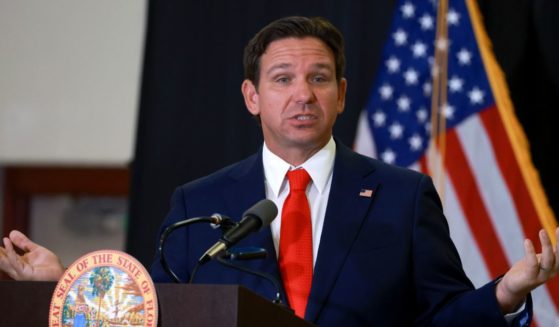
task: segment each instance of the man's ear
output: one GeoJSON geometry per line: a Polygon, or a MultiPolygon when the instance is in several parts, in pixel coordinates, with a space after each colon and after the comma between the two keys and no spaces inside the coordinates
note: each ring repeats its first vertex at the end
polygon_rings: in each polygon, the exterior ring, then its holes
{"type": "Polygon", "coordinates": [[[245,104],[248,110],[252,115],[256,116],[260,114],[259,103],[259,99],[257,91],[255,86],[251,80],[245,79],[242,84],[241,89],[245,102],[245,104]]]}
{"type": "Polygon", "coordinates": [[[345,101],[347,86],[347,81],[345,78],[341,78],[340,82],[338,84],[338,93],[337,110],[338,114],[340,114],[344,111],[345,107],[345,101]]]}

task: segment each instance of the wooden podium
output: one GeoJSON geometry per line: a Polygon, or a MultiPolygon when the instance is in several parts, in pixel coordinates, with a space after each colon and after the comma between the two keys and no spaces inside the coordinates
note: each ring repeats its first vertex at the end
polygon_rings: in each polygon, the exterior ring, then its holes
{"type": "MultiPolygon", "coordinates": [[[[159,306],[159,313],[158,326],[165,327],[198,326],[241,326],[245,327],[258,326],[290,326],[299,327],[312,326],[311,324],[297,317],[291,312],[280,306],[276,305],[243,287],[234,285],[196,285],[174,284],[156,284],[159,306]]],[[[0,326],[48,326],[48,319],[51,296],[56,286],[56,282],[30,282],[0,281],[0,326]]]]}

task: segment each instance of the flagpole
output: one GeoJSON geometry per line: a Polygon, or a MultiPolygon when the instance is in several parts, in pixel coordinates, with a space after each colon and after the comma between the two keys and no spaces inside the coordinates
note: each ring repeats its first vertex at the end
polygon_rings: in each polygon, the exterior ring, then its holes
{"type": "Polygon", "coordinates": [[[445,172],[444,165],[446,153],[446,118],[444,112],[447,102],[447,83],[448,61],[448,48],[449,44],[448,37],[447,17],[448,7],[448,0],[440,0],[437,11],[437,18],[435,42],[435,55],[432,74],[433,80],[433,89],[431,101],[431,135],[429,151],[429,167],[437,189],[444,204],[445,186],[445,172]]]}

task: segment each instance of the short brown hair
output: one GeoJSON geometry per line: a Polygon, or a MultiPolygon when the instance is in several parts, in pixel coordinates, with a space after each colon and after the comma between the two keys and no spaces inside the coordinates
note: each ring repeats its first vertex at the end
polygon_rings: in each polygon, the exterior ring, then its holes
{"type": "Polygon", "coordinates": [[[256,87],[258,87],[260,71],[260,58],[266,50],[270,43],[277,40],[293,37],[297,38],[312,37],[320,39],[323,42],[334,52],[336,80],[339,82],[343,75],[345,70],[345,65],[344,42],[341,32],[330,22],[324,18],[320,17],[311,17],[291,16],[276,20],[266,26],[255,35],[249,42],[245,48],[243,61],[245,78],[253,82],[256,87]]]}

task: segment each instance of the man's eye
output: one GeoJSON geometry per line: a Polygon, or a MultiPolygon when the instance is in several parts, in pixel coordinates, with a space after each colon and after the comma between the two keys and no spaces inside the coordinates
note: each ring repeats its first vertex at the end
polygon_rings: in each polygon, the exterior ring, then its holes
{"type": "Polygon", "coordinates": [[[291,80],[287,77],[280,77],[276,79],[276,82],[281,84],[285,84],[289,82],[291,80]]]}
{"type": "Polygon", "coordinates": [[[320,75],[316,76],[315,75],[312,79],[313,82],[318,83],[323,83],[329,81],[324,76],[320,75]]]}

